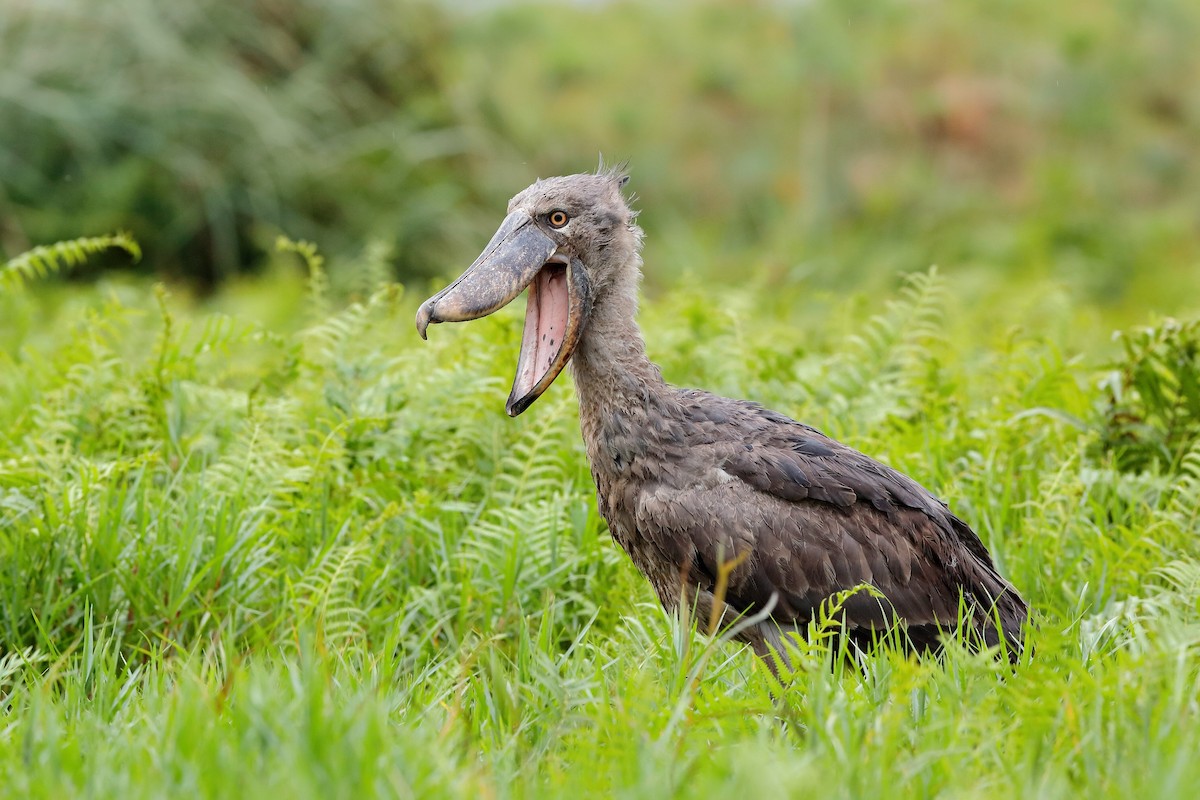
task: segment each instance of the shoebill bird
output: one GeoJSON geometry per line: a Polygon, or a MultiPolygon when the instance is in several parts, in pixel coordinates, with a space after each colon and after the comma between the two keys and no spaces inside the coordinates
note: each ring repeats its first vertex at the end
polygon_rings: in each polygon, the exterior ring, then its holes
{"type": "Polygon", "coordinates": [[[527,410],[570,362],[578,397],[581,430],[602,513],[614,537],[671,612],[688,603],[697,619],[755,619],[737,634],[774,668],[788,633],[802,635],[830,595],[868,585],[844,598],[838,621],[855,648],[868,648],[889,632],[916,652],[938,651],[943,636],[958,630],[974,647],[998,645],[1014,661],[1021,650],[1027,604],[999,573],[979,537],[932,494],[910,478],[804,424],[754,403],[669,385],[647,356],[636,318],[642,233],[622,192],[626,176],[603,172],[539,180],[510,200],[507,216],[475,262],[454,282],[421,305],[415,323],[423,339],[431,323],[471,320],[493,313],[528,289],[523,336],[507,411],[513,417],[527,410]]]}

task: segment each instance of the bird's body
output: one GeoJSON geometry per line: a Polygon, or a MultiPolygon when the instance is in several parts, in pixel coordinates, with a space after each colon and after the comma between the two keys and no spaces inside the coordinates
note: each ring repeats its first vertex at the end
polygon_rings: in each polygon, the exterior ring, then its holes
{"type": "Polygon", "coordinates": [[[844,597],[840,621],[852,643],[865,646],[899,624],[914,650],[937,650],[942,636],[966,625],[965,638],[977,646],[1003,643],[1011,659],[1019,653],[1027,607],[1014,588],[998,575],[989,553],[971,529],[914,480],[804,425],[753,403],[669,386],[647,356],[636,318],[641,233],[621,195],[619,177],[606,173],[540,181],[512,200],[509,219],[475,266],[453,285],[423,305],[417,324],[481,316],[508,302],[527,285],[531,286],[525,336],[509,413],[524,411],[570,360],[579,401],[581,429],[597,491],[599,509],[612,534],[670,611],[685,603],[701,619],[758,615],[754,624],[738,626],[740,637],[771,663],[771,653],[784,654],[783,637],[792,632],[803,635],[825,601],[838,592],[866,585],[874,588],[844,597]],[[506,264],[522,276],[508,283],[495,277],[506,264]]]}

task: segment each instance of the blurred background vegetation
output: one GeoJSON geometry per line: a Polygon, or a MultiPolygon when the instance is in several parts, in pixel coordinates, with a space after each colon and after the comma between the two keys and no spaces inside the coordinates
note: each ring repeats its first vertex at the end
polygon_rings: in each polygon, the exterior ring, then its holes
{"type": "MultiPolygon", "coordinates": [[[[690,274],[733,284],[752,274],[773,286],[871,289],[937,263],[969,301],[989,297],[999,285],[1048,276],[1102,306],[1174,310],[1194,303],[1200,281],[1200,5],[1186,0],[952,2],[884,0],[823,2],[535,4],[190,0],[186,3],[7,0],[0,18],[0,258],[55,240],[128,229],[144,247],[140,269],[207,288],[267,263],[277,233],[313,240],[328,257],[335,287],[346,262],[382,258],[405,282],[455,273],[485,241],[510,195],[538,176],[593,169],[598,155],[630,163],[646,230],[651,290],[690,274]]],[[[127,263],[115,257],[92,271],[127,263]]]]}

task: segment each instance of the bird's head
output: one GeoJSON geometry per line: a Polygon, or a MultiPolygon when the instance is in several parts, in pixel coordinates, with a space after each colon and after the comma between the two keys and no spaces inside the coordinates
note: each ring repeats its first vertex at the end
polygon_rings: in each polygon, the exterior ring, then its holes
{"type": "Polygon", "coordinates": [[[605,171],[595,174],[581,174],[540,180],[511,199],[506,217],[479,257],[457,280],[422,304],[415,320],[422,339],[430,323],[470,320],[485,316],[503,307],[529,288],[523,337],[513,387],[505,409],[513,417],[528,408],[566,366],[587,327],[593,307],[608,295],[624,270],[634,269],[641,233],[621,190],[628,178],[618,172],[605,171]]]}

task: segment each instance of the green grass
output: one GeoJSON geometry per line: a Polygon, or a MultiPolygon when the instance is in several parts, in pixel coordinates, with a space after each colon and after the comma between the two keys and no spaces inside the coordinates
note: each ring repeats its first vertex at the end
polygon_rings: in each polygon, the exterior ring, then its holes
{"type": "Polygon", "coordinates": [[[519,312],[437,330],[426,344],[412,330],[413,309],[425,292],[384,283],[367,260],[339,280],[359,285],[357,302],[331,291],[317,263],[308,287],[281,270],[202,303],[136,283],[106,282],[91,289],[11,286],[0,298],[0,788],[6,796],[565,796],[1090,796],[1183,797],[1200,783],[1200,449],[1143,473],[1126,472],[1102,443],[1109,398],[1099,382],[1121,351],[1109,341],[1109,319],[1065,287],[1045,280],[1009,287],[993,282],[991,307],[958,303],[966,279],[920,273],[882,299],[776,285],[767,271],[730,290],[682,281],[647,302],[642,316],[652,353],[670,380],[752,398],[807,420],[912,474],[950,502],[979,532],[1036,611],[1031,651],[1015,671],[954,648],[941,664],[878,653],[861,673],[830,671],[820,643],[803,647],[795,679],[780,688],[748,652],[665,616],[598,518],[569,383],[563,380],[516,421],[502,413],[520,334],[519,312]]]}

